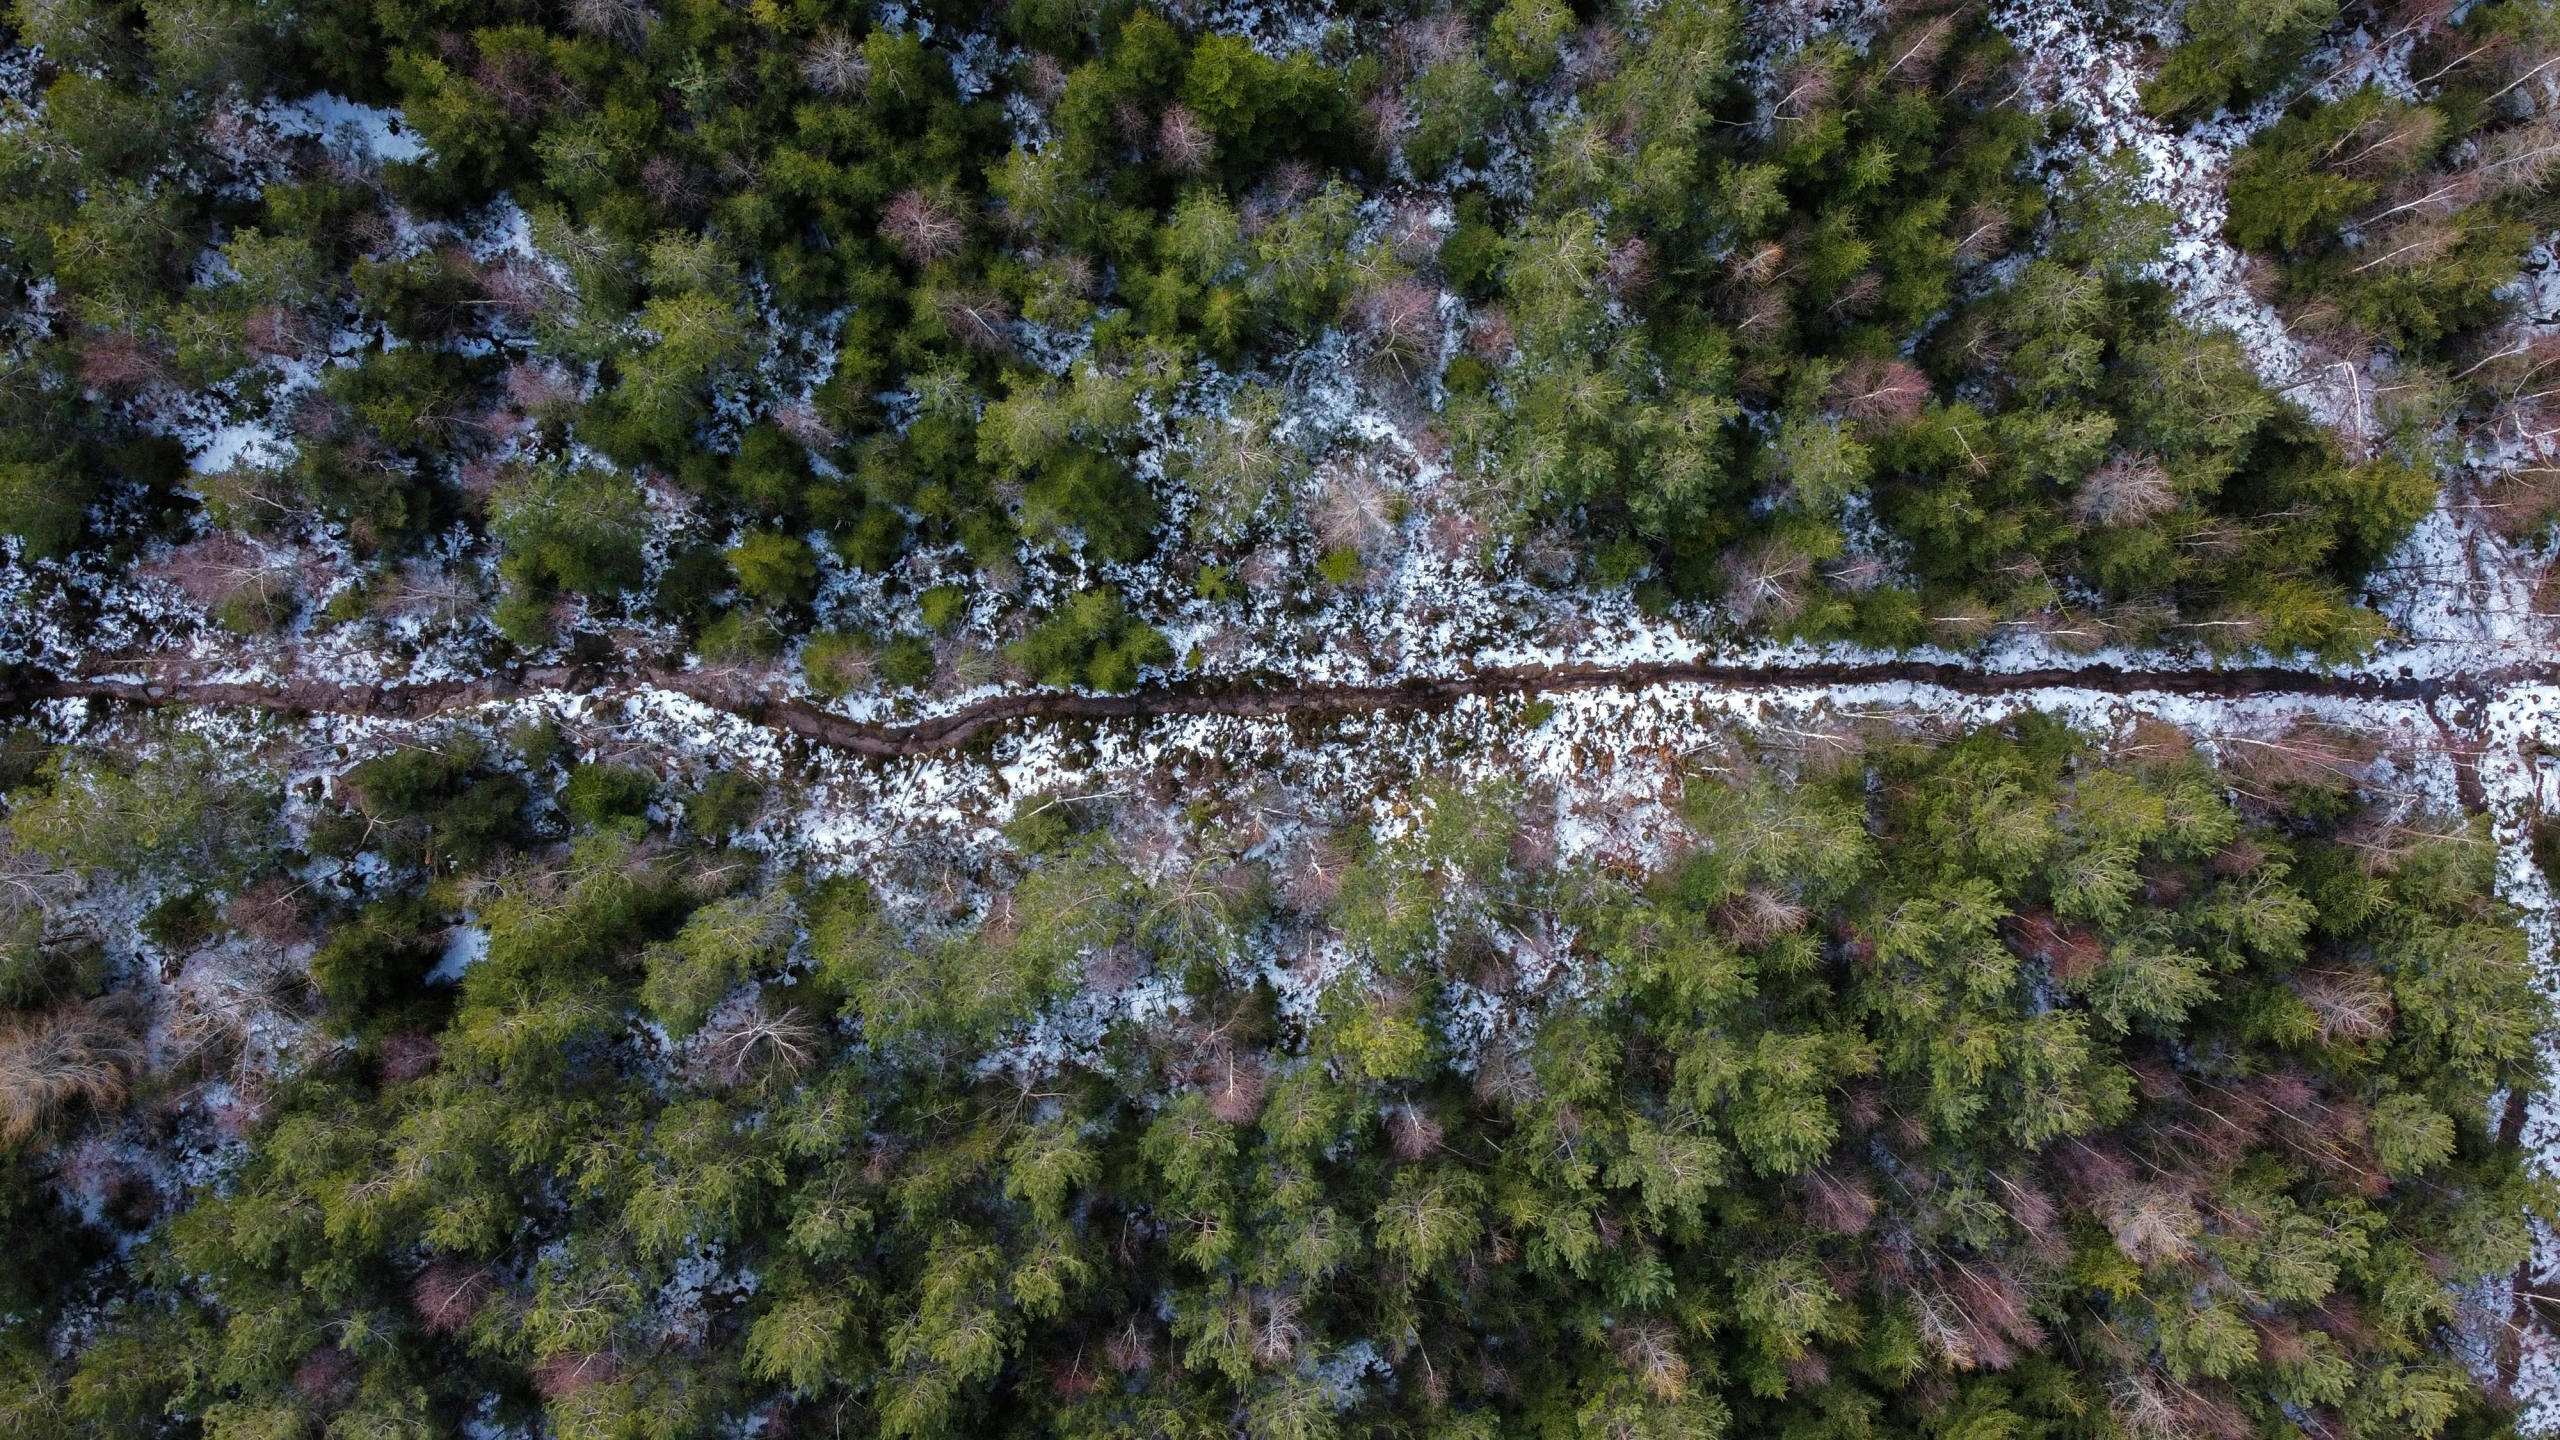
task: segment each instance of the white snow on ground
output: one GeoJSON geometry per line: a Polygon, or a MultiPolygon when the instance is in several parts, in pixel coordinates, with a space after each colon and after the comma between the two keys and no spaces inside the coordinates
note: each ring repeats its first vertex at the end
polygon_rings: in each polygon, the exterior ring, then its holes
{"type": "Polygon", "coordinates": [[[2154,272],[2173,289],[2179,314],[2195,324],[2229,331],[2239,338],[2262,378],[2330,425],[2359,423],[2349,383],[2290,336],[2274,309],[2248,292],[2247,257],[2221,238],[2227,212],[2222,187],[2232,151],[2248,139],[2242,125],[2208,125],[2181,136],[2143,112],[2138,89],[2148,73],[2136,38],[2101,36],[2083,7],[2068,0],[2006,0],[1992,9],[1994,21],[2019,47],[2024,59],[2023,91],[2031,109],[2070,107],[2082,117],[2073,137],[2048,156],[2059,175],[2086,156],[2101,158],[2130,149],[2144,162],[2136,193],[2166,205],[2174,217],[2173,240],[2154,272]]]}
{"type": "Polygon", "coordinates": [[[398,111],[360,104],[327,92],[319,92],[295,102],[270,102],[260,114],[280,134],[318,138],[379,162],[417,161],[428,153],[425,144],[398,111]]]}
{"type": "Polygon", "coordinates": [[[190,469],[197,474],[216,474],[242,466],[257,467],[276,466],[287,462],[293,454],[289,443],[264,424],[251,422],[222,426],[207,437],[202,449],[190,455],[190,469]]]}
{"type": "MultiPolygon", "coordinates": [[[[2545,817],[2560,819],[2560,706],[2560,686],[2517,686],[2481,708],[2479,774],[2501,845],[2501,893],[2522,910],[2530,950],[2546,991],[2560,994],[2560,903],[2530,853],[2533,829],[2545,817]]],[[[2524,1331],[2517,1391],[2528,1403],[2520,1428],[2533,1435],[2560,1432],[2560,1340],[2538,1327],[2524,1331]]],[[[2529,1111],[2523,1141],[2547,1169],[2560,1169],[2560,1053],[2545,1052],[2547,1081],[2529,1111]]],[[[2531,1283],[2548,1294],[2560,1281],[2560,1237],[2540,1226],[2531,1283]]]]}
{"type": "Polygon", "coordinates": [[[1345,23],[1331,4],[1316,0],[1312,3],[1269,3],[1265,0],[1202,0],[1188,8],[1187,15],[1203,29],[1246,36],[1260,53],[1276,58],[1318,50],[1345,23]]]}
{"type": "Polygon", "coordinates": [[[476,925],[467,922],[454,927],[448,935],[437,964],[427,973],[426,982],[432,984],[458,983],[469,966],[486,956],[489,945],[489,934],[476,925]]]}

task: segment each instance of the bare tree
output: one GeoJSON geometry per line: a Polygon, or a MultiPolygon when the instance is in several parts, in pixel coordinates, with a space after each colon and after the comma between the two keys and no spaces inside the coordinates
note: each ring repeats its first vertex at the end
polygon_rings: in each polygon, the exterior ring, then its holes
{"type": "Polygon", "coordinates": [[[879,228],[884,239],[920,266],[957,255],[966,240],[966,221],[955,204],[950,200],[913,187],[894,198],[884,212],[879,228]]]}
{"type": "Polygon", "coordinates": [[[870,79],[870,66],[860,43],[846,31],[838,29],[824,32],[811,42],[801,62],[802,75],[821,93],[835,98],[858,94],[870,79]]]}
{"type": "Polygon", "coordinates": [[[1208,125],[1186,106],[1177,103],[1166,107],[1157,127],[1157,148],[1166,166],[1184,174],[1197,174],[1207,169],[1215,154],[1215,135],[1208,125]]]}
{"type": "Polygon", "coordinates": [[[640,0],[569,0],[569,25],[581,34],[636,50],[646,39],[655,18],[640,0]]]}

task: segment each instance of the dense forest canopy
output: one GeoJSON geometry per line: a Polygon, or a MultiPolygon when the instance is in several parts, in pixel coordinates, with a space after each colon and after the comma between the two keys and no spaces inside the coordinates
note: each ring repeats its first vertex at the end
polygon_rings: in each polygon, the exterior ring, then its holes
{"type": "Polygon", "coordinates": [[[4,1412],[12,1435],[429,1436],[471,1423],[571,1436],[784,1435],[2389,1436],[2490,1433],[2504,1423],[2479,1378],[2513,1364],[2507,1283],[2556,1197],[2513,1142],[2548,1020],[2482,824],[2356,788],[2372,746],[2319,724],[2227,746],[2219,772],[2163,724],[2106,743],[2034,714],[1939,741],[1850,731],[1690,773],[1660,865],[1641,872],[1557,856],[1555,799],[1514,783],[1421,783],[1324,828],[1168,775],[1124,794],[1025,796],[997,844],[923,895],[763,863],[731,843],[760,797],[734,772],[675,788],[633,764],[572,761],[549,726],[380,754],[301,801],[221,747],[169,730],[138,765],[19,747],[0,1064],[8,1169],[4,1412]],[[181,999],[148,1036],[114,968],[159,958],[181,999]],[[131,943],[100,934],[80,888],[155,896],[131,943]],[[175,1151],[210,1175],[156,1172],[142,1157],[175,1151]],[[300,1034],[254,1081],[237,1060],[300,1034]]]}
{"type": "Polygon", "coordinates": [[[1268,8],[1209,0],[16,0],[0,25],[0,1091],[0,1435],[228,1440],[1022,1435],[1347,1440],[2380,1440],[2512,1437],[2560,1192],[2525,1140],[2553,1023],[2521,913],[2560,872],[2560,815],[2488,805],[2460,676],[2325,677],[2385,640],[2380,584],[2424,525],[2547,554],[2560,505],[2551,302],[2560,15],[2547,0],[2191,0],[2075,20],[2141,71],[2099,115],[2053,75],[2099,52],[2021,44],[2056,1],[1487,0],[1268,8]],[[2006,711],[1910,685],[1836,686],[1647,733],[1559,716],[1634,652],[1575,653],[1571,625],[1606,610],[1684,644],[2120,651],[2118,709],[2046,690],[2006,711]],[[2302,682],[2225,727],[2129,683],[2202,653],[2302,682]],[[1531,596],[1556,629],[1499,637],[1361,604],[1391,588],[1531,596]],[[986,788],[834,751],[934,726],[986,788]],[[1381,662],[1283,673],[1288,636],[1378,630],[1381,662]],[[2442,740],[2423,779],[2362,705],[2389,690],[2442,740]],[[1396,749],[1376,715],[1460,696],[1437,748],[1396,749]],[[1522,678],[1519,653],[1583,666],[1573,700],[1522,678]]]}
{"type": "MultiPolygon", "coordinates": [[[[2026,108],[2033,68],[1980,6],[1911,0],[1824,16],[1718,0],[1342,8],[1262,40],[1188,9],[1068,0],[880,7],[679,0],[22,1],[0,207],[0,523],[22,556],[149,562],[239,632],[322,629],[439,608],[531,653],[650,623],[709,660],[790,659],[819,695],[932,682],[938,634],[966,621],[990,638],[957,677],[1120,688],[1179,663],[1157,624],[1179,607],[1301,606],[1361,581],[1407,534],[1560,584],[1631,587],[1649,609],[1702,599],[1744,631],[1900,647],[2026,626],[2069,646],[2163,643],[2346,659],[2382,635],[2360,586],[2433,504],[2466,422],[2538,410],[2552,357],[2507,335],[2520,259],[2549,221],[2551,7],[2528,0],[2344,8],[2328,0],[2197,0],[2144,97],[2173,126],[2247,107],[2267,123],[2232,162],[2226,234],[2293,329],[2347,358],[2346,414],[2313,416],[2224,330],[2187,324],[2158,276],[2174,216],[2146,190],[2138,151],[2091,144],[2074,112],[2026,108]],[[1310,371],[1344,374],[1402,424],[1427,486],[1381,484],[1308,412],[1310,371]],[[2342,89],[2315,44],[2358,25],[2400,47],[2406,83],[2342,89]],[[881,606],[854,622],[820,602],[842,576],[882,576],[881,606]],[[297,578],[297,544],[346,560],[325,584],[297,578]]],[[[2484,502],[2514,534],[2544,523],[2548,485],[2484,502]]]]}

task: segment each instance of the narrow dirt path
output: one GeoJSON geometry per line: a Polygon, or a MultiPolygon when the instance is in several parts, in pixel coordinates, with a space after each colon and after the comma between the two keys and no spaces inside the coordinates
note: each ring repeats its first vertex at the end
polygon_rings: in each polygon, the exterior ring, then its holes
{"type": "Polygon", "coordinates": [[[295,713],[421,720],[509,698],[549,693],[609,696],[655,689],[679,693],[726,713],[849,753],[887,759],[945,752],[1003,724],[1209,715],[1266,716],[1429,710],[1470,698],[1679,685],[1734,691],[1780,691],[1813,687],[1908,685],[1964,695],[2002,695],[2055,689],[2228,698],[2292,695],[2378,700],[2482,699],[2519,684],[2560,682],[2560,665],[2534,665],[2453,677],[2341,675],[2274,667],[2149,671],[2109,665],[1996,672],[1932,662],[1875,661],[1763,666],[1668,662],[1627,665],[1487,668],[1464,676],[1393,683],[1259,686],[1182,684],[1113,695],[1042,690],[1003,694],[909,723],[862,722],[836,715],[802,699],[768,693],[746,672],[681,671],[644,666],[546,666],[468,682],[363,687],[324,682],[252,683],[165,673],[159,678],[29,677],[0,690],[0,705],[50,699],[101,699],[141,706],[196,704],[295,713]]]}

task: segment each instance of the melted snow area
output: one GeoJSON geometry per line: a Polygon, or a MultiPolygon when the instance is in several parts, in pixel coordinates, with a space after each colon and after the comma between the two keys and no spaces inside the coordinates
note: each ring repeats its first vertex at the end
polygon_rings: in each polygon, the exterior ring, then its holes
{"type": "MultiPolygon", "coordinates": [[[[916,718],[1002,689],[1000,619],[1014,598],[1050,599],[1103,580],[1174,640],[1178,677],[1374,683],[1514,666],[1709,660],[1765,665],[1764,689],[1667,685],[1463,702],[1413,713],[1015,725],[965,752],[881,762],[829,752],[662,689],[621,696],[529,693],[420,725],[324,716],[288,723],[194,712],[181,718],[287,774],[289,819],[305,816],[349,763],[446,728],[497,736],[527,718],[557,719],[582,756],[647,764],[674,779],[739,770],[767,783],[764,810],[738,843],[773,866],[860,872],[912,920],[957,923],[979,912],[997,829],[1027,798],[1111,796],[1127,853],[1167,876],[1209,859],[1264,861],[1285,883],[1322,884],[1326,836],[1356,818],[1393,828],[1413,818],[1421,778],[1521,786],[1531,844],[1637,878],[1692,844],[1676,816],[1681,774],[1753,763],[1817,764],[1839,738],[1873,726],[1956,728],[2033,707],[2121,736],[2139,719],[2167,720],[2203,743],[2273,738],[2307,717],[2355,729],[2382,743],[2372,788],[2416,808],[2461,809],[2470,768],[2501,843],[2504,893],[2525,912],[2536,959],[2552,977],[2560,908],[2528,853],[2533,824],[2560,805],[2560,685],[2497,682],[2553,655],[2549,620],[2532,603],[2548,554],[2528,553],[2482,526],[2461,498],[2546,442],[2465,436],[2466,471],[2375,582],[2372,598],[2400,632],[2360,669],[2469,682],[2468,700],[2374,702],[2279,694],[2232,700],[2049,687],[1984,699],[1917,684],[1823,687],[1789,683],[1789,668],[1853,651],[1736,643],[1711,607],[1644,616],[1626,593],[1577,585],[1560,541],[1488,537],[1467,520],[1428,401],[1437,378],[1384,376],[1339,333],[1252,376],[1219,377],[1176,394],[1142,470],[1159,479],[1181,419],[1221,415],[1248,378],[1281,394],[1275,438],[1305,459],[1293,504],[1242,568],[1250,600],[1210,603],[1167,562],[1107,567],[1025,548],[1016,575],[971,580],[971,618],[938,641],[942,673],[928,700],[856,696],[833,707],[856,718],[916,718]],[[1313,579],[1313,556],[1346,545],[1364,557],[1362,578],[1337,587],[1313,579]]],[[[319,611],[365,577],[346,539],[313,524],[258,541],[202,540],[114,573],[0,552],[0,661],[65,674],[152,676],[176,662],[200,678],[384,686],[485,677],[503,652],[485,617],[496,588],[493,559],[467,532],[367,585],[368,603],[334,623],[319,611]],[[277,634],[244,640],[210,623],[207,598],[244,573],[288,577],[306,603],[277,634]]],[[[2088,156],[2138,152],[2149,193],[2177,214],[2176,244],[2158,269],[2188,317],[2240,336],[2262,376],[2351,437],[2371,427],[2366,401],[2387,360],[2317,353],[2250,290],[2246,259],[2222,241],[2222,179],[2233,150],[2274,113],[2225,116],[2176,134],[2139,111],[2146,36],[2056,0],[1998,0],[1994,17],[2030,58],[2025,94],[2081,121],[2046,158],[2057,176],[2088,156]]],[[[263,1081],[311,1043],[265,1001],[260,976],[308,961],[308,942],[238,942],[258,953],[164,957],[137,937],[126,946],[171,1050],[223,1034],[242,1056],[235,1077],[200,1096],[175,1147],[186,1182],[219,1175],[263,1081]]],[[[291,453],[286,401],[371,339],[352,331],[248,393],[165,399],[157,412],[206,476],[291,453]]],[[[1095,1043],[1112,1018],[1183,1006],[1178,988],[1095,973],[1085,991],[1031,1028],[996,1064],[1029,1076],[1095,1043]]],[[[359,167],[414,156],[419,142],[387,114],[325,97],[243,118],[243,145],[321,139],[359,167]]],[[[1514,934],[1516,986],[1461,1006],[1460,1048],[1479,1048],[1576,983],[1569,935],[1514,934]]],[[[881,632],[907,623],[914,590],[964,578],[958,556],[922,555],[893,579],[829,568],[818,605],[823,624],[881,632]]],[[[1976,652],[1909,657],[2008,670],[2104,663],[2165,671],[2207,665],[2204,656],[2075,651],[2021,629],[1976,652]]],[[[1276,53],[1320,46],[1335,21],[1320,7],[1211,2],[1203,11],[1276,53]]],[[[1301,1013],[1353,958],[1274,937],[1248,958],[1301,1013]]],[[[536,264],[522,214],[506,206],[461,230],[410,224],[400,243],[417,251],[451,243],[536,264]]],[[[2313,61],[2324,86],[2406,85],[2405,55],[2355,34],[2313,61]]],[[[2524,1379],[2539,1429],[2560,1429],[2560,1344],[2528,1336],[2524,1379]]],[[[683,494],[653,483],[653,566],[682,538],[716,538],[683,494]]],[[[2548,242],[2531,260],[2519,300],[2536,325],[2560,317],[2560,260],[2548,242]]],[[[172,1142],[100,1141],[81,1173],[162,1163],[172,1142]]],[[[662,658],[681,644],[664,626],[606,616],[626,657],[662,658]]],[[[1782,50],[1827,27],[1857,37],[1873,8],[1844,4],[1766,42],[1782,50]]],[[[1451,223],[1419,192],[1373,203],[1366,224],[1451,223]]],[[[101,925],[127,937],[153,895],[92,896],[101,925]]],[[[768,382],[787,391],[830,358],[778,345],[768,382]]],[[[1023,335],[1023,350],[1066,370],[1081,337],[1023,335]]],[[[2560,1111],[2545,1097],[2528,1129],[2543,1154],[2560,1158],[2560,1111]]],[[[441,975],[459,975],[486,939],[466,925],[449,938],[441,975]]],[[[61,703],[43,712],[65,739],[114,723],[61,703]]],[[[1442,297],[1449,354],[1470,321],[1463,301],[1442,297]]],[[[788,656],[762,679],[773,693],[805,694],[788,656]]],[[[350,887],[363,862],[308,874],[312,886],[350,887]]],[[[2545,1238],[2541,1275],[2560,1278],[2560,1244],[2545,1238]]],[[[1169,485],[1169,528],[1187,525],[1186,502],[1169,485]]]]}

